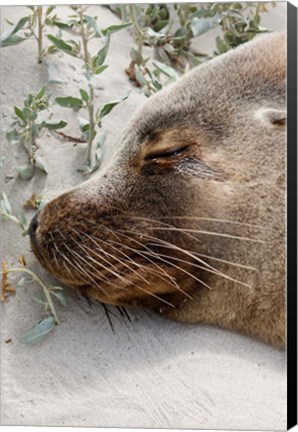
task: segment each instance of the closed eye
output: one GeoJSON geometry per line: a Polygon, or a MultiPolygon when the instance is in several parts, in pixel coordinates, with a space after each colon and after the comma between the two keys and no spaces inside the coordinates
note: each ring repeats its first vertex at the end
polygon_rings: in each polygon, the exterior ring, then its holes
{"type": "Polygon", "coordinates": [[[159,158],[164,158],[175,157],[179,155],[189,149],[189,147],[191,146],[187,145],[186,146],[178,148],[175,148],[163,151],[157,152],[152,153],[147,155],[144,159],[145,161],[149,160],[153,160],[159,158]]]}

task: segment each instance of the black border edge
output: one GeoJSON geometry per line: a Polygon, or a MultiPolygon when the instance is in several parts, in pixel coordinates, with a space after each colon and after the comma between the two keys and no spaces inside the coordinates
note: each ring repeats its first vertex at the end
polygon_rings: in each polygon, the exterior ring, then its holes
{"type": "Polygon", "coordinates": [[[288,56],[287,64],[288,68],[287,101],[288,118],[287,135],[287,429],[294,427],[297,423],[297,8],[288,2],[287,5],[287,52],[288,56]]]}

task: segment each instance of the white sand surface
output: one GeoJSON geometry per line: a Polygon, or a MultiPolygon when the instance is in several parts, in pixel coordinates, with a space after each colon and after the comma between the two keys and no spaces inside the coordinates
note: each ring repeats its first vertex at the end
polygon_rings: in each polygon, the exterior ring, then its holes
{"type": "MultiPolygon", "coordinates": [[[[285,353],[249,338],[216,328],[200,325],[187,325],[166,320],[148,311],[130,311],[131,322],[121,316],[116,309],[110,308],[115,331],[113,334],[101,304],[90,308],[85,300],[75,298],[69,290],[65,290],[68,307],[56,306],[61,323],[45,341],[33,348],[20,342],[21,336],[35,325],[43,315],[42,306],[32,300],[41,293],[37,284],[19,289],[1,308],[1,425],[80,426],[165,428],[236,429],[258,429],[281,430],[286,428],[286,378],[285,353]]],[[[81,182],[83,177],[75,170],[83,163],[84,145],[72,145],[47,132],[39,141],[39,153],[47,164],[49,175],[39,173],[29,181],[19,180],[14,167],[26,163],[26,155],[18,145],[12,146],[5,141],[5,130],[11,122],[14,105],[21,105],[27,92],[41,87],[47,80],[46,67],[36,63],[37,48],[34,39],[19,45],[1,50],[1,137],[2,153],[6,158],[2,173],[2,186],[10,199],[14,212],[18,213],[22,204],[34,191],[50,197],[81,182]]],[[[131,86],[123,70],[129,63],[129,51],[133,42],[128,30],[112,35],[111,49],[107,61],[110,68],[97,79],[102,88],[96,90],[97,101],[101,104],[123,95],[131,86]]],[[[28,237],[21,237],[19,229],[9,222],[1,222],[2,256],[11,265],[16,265],[19,254],[25,255],[30,266],[50,284],[54,280],[43,271],[30,251],[28,237]]],[[[108,132],[104,164],[108,162],[123,129],[132,114],[146,98],[135,89],[126,101],[117,107],[103,122],[108,132]]],[[[49,85],[55,96],[79,95],[78,89],[86,84],[82,79],[81,64],[69,56],[58,54],[51,58],[56,61],[65,78],[65,83],[49,85]]],[[[107,7],[93,6],[88,13],[98,15],[100,27],[106,27],[119,21],[107,7]]],[[[68,110],[55,107],[55,117],[63,117],[69,123],[65,133],[78,136],[77,115],[68,110]]],[[[285,4],[279,4],[266,19],[266,25],[279,29],[285,26],[285,4]]],[[[26,13],[24,7],[1,7],[1,31],[6,27],[5,18],[15,21],[26,13]]],[[[58,13],[65,16],[69,13],[68,7],[60,7],[58,13]]]]}

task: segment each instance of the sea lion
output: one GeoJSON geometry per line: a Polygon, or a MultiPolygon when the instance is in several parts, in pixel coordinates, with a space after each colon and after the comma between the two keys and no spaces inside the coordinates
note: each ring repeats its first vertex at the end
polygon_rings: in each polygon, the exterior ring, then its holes
{"type": "Polygon", "coordinates": [[[187,322],[201,322],[239,331],[280,347],[285,343],[285,124],[286,41],[284,33],[277,33],[259,37],[194,69],[174,84],[150,98],[133,118],[124,132],[117,152],[111,164],[96,177],[50,201],[32,221],[30,227],[32,249],[43,266],[58,279],[84,295],[112,305],[140,306],[152,309],[168,317],[187,322]]]}

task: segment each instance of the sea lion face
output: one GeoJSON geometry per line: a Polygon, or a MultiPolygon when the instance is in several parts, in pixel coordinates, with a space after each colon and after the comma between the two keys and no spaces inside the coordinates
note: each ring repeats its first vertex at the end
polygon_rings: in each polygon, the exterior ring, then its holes
{"type": "Polygon", "coordinates": [[[103,302],[116,305],[140,305],[160,310],[179,307],[199,289],[210,289],[210,281],[216,272],[212,259],[240,261],[250,256],[252,236],[258,245],[265,241],[260,232],[253,237],[249,231],[252,226],[269,224],[276,231],[281,226],[284,215],[279,209],[283,206],[283,198],[276,190],[283,171],[285,80],[284,36],[275,35],[262,38],[195,69],[173,86],[152,97],[134,117],[124,133],[116,155],[109,167],[97,177],[52,200],[30,224],[31,247],[42,265],[63,283],[103,302]],[[238,241],[240,237],[247,238],[245,245],[238,241]]]}

